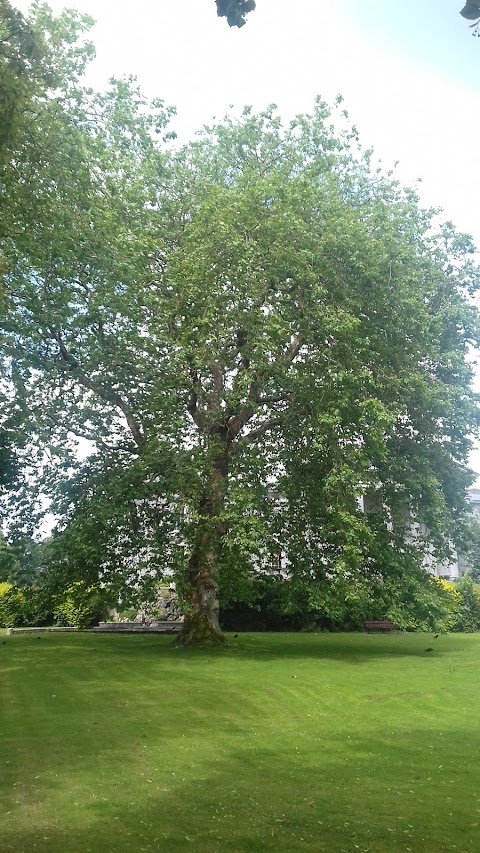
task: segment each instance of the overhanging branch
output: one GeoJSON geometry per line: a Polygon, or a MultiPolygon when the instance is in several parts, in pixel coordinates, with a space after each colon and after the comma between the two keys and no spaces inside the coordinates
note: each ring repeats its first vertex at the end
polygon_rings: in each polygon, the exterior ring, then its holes
{"type": "Polygon", "coordinates": [[[119,393],[115,389],[108,387],[102,382],[94,380],[83,370],[75,356],[69,352],[58,330],[51,329],[51,334],[58,344],[61,358],[61,363],[70,374],[75,376],[78,382],[84,387],[91,391],[105,402],[112,404],[122,412],[136,445],[140,448],[145,444],[146,438],[131,409],[119,393]]]}
{"type": "Polygon", "coordinates": [[[244,444],[248,444],[252,443],[266,434],[269,430],[281,425],[283,421],[280,418],[276,417],[275,418],[271,418],[262,424],[255,428],[245,435],[240,438],[240,443],[244,444]]]}

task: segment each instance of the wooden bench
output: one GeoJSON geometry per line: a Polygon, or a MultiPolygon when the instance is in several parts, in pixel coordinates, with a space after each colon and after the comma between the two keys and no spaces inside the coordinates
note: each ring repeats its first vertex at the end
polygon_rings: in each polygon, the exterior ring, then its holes
{"type": "Polygon", "coordinates": [[[364,624],[365,631],[369,633],[372,632],[387,632],[396,630],[396,625],[392,621],[388,620],[367,620],[364,624]]]}

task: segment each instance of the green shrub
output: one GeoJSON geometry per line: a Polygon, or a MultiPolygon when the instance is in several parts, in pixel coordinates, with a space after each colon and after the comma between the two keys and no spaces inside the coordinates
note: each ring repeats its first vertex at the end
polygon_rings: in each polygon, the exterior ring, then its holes
{"type": "Polygon", "coordinates": [[[23,627],[53,624],[68,626],[87,627],[100,619],[108,607],[104,591],[91,587],[80,581],[72,585],[62,592],[54,595],[48,587],[17,587],[7,583],[0,583],[0,627],[23,627]]]}
{"type": "Polygon", "coordinates": [[[62,593],[58,595],[55,603],[54,614],[55,625],[65,626],[87,627],[98,622],[105,612],[108,606],[104,591],[94,587],[88,586],[83,581],[78,581],[70,586],[62,593]]]}
{"type": "Polygon", "coordinates": [[[452,629],[459,632],[474,632],[480,630],[480,584],[474,582],[470,576],[466,575],[457,582],[456,587],[460,600],[457,608],[455,624],[452,629]]]}
{"type": "Polygon", "coordinates": [[[0,626],[5,627],[16,627],[24,625],[24,597],[22,591],[7,583],[0,583],[0,626]]]}
{"type": "Polygon", "coordinates": [[[0,583],[0,627],[21,627],[51,624],[53,620],[52,610],[53,606],[49,591],[43,588],[27,587],[17,587],[7,583],[0,583]]]}
{"type": "Polygon", "coordinates": [[[399,600],[388,608],[387,615],[399,627],[409,631],[437,631],[445,633],[451,630],[455,623],[460,602],[460,596],[454,583],[427,574],[420,583],[405,584],[404,597],[403,602],[399,594],[399,600]]]}

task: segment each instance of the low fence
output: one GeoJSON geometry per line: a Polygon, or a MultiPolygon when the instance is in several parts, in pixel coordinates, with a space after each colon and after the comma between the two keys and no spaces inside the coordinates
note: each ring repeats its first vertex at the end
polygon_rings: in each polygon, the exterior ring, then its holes
{"type": "Polygon", "coordinates": [[[8,637],[15,634],[38,634],[50,632],[60,633],[61,632],[75,632],[81,630],[75,626],[49,626],[47,627],[27,627],[7,628],[6,633],[8,637]]]}
{"type": "Polygon", "coordinates": [[[137,622],[100,622],[98,626],[94,627],[93,631],[100,633],[144,633],[148,634],[157,633],[177,633],[183,628],[183,622],[179,621],[159,621],[155,620],[148,624],[137,622]]]}
{"type": "Polygon", "coordinates": [[[144,633],[148,634],[159,633],[170,634],[177,633],[183,628],[183,621],[153,621],[149,623],[133,622],[100,622],[99,625],[91,629],[84,629],[74,626],[21,627],[15,628],[7,628],[6,632],[7,636],[19,634],[30,634],[53,633],[86,631],[100,633],[144,633]]]}

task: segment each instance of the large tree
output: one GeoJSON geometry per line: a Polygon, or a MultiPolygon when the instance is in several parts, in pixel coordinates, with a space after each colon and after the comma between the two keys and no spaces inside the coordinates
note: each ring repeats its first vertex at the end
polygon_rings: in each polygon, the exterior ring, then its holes
{"type": "MultiPolygon", "coordinates": [[[[78,64],[85,58],[72,39],[59,50],[66,68],[63,92],[39,96],[35,122],[21,149],[3,168],[8,228],[1,245],[8,264],[3,348],[12,381],[28,419],[30,457],[36,444],[44,476],[42,488],[56,499],[68,540],[82,543],[85,572],[118,573],[119,556],[140,539],[145,543],[139,563],[126,562],[130,582],[148,574],[148,566],[173,570],[187,609],[182,641],[222,640],[218,619],[218,586],[232,598],[246,596],[252,576],[280,556],[286,579],[316,609],[345,607],[345,599],[380,593],[386,607],[413,599],[426,577],[419,568],[425,548],[444,553],[461,527],[468,474],[463,467],[479,417],[467,356],[479,338],[478,316],[471,299],[477,285],[471,241],[420,208],[415,194],[371,166],[371,154],[360,150],[355,129],[335,129],[329,109],[319,100],[311,113],[283,126],[274,109],[225,120],[179,150],[171,150],[166,125],[170,114],[160,101],[148,107],[132,81],[114,82],[108,93],[97,95],[79,87],[78,64]],[[78,477],[78,438],[88,439],[93,452],[78,477]],[[404,540],[407,515],[422,533],[408,546],[404,540]],[[372,512],[362,514],[357,498],[369,492],[372,512]]],[[[59,27],[45,16],[34,26],[59,27]]]]}

